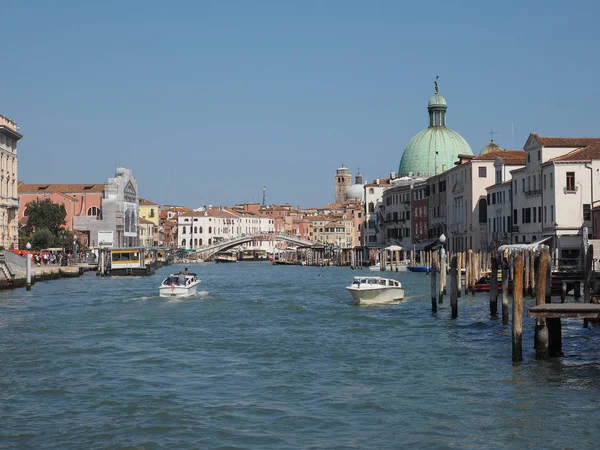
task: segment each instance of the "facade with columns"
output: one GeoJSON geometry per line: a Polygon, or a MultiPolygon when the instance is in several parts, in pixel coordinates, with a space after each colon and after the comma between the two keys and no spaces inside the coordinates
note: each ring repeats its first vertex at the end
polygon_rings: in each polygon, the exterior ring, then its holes
{"type": "Polygon", "coordinates": [[[0,228],[0,245],[6,249],[18,249],[18,215],[17,215],[19,203],[17,187],[18,171],[17,144],[22,137],[18,130],[17,123],[0,114],[0,228]]]}

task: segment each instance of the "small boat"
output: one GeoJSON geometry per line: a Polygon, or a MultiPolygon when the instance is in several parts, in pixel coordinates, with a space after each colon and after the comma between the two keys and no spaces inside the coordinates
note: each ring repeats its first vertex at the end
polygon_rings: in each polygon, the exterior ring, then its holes
{"type": "Polygon", "coordinates": [[[358,276],[352,278],[352,284],[345,288],[351,293],[354,304],[367,304],[388,303],[404,299],[404,289],[399,281],[387,278],[377,277],[369,277],[358,276]]]}
{"type": "Polygon", "coordinates": [[[159,294],[161,297],[180,296],[187,296],[195,294],[197,292],[197,288],[201,281],[197,279],[196,273],[183,273],[179,274],[170,274],[161,284],[159,288],[159,294]]]}
{"type": "MultiPolygon", "coordinates": [[[[473,289],[476,292],[489,292],[491,289],[491,277],[489,276],[483,276],[474,284],[473,289]]],[[[498,292],[502,292],[502,282],[500,279],[497,283],[498,288],[498,292]]]]}
{"type": "MultiPolygon", "coordinates": [[[[426,273],[432,272],[432,267],[430,266],[407,266],[408,270],[412,272],[428,272],[426,273]]],[[[439,271],[437,268],[436,271],[439,271]]]]}
{"type": "Polygon", "coordinates": [[[235,263],[238,261],[235,255],[229,254],[217,254],[214,258],[215,263],[235,263]]]}

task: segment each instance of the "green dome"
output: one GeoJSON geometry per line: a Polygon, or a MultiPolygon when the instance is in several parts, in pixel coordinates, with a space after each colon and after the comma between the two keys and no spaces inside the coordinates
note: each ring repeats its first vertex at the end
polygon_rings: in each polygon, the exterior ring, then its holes
{"type": "Polygon", "coordinates": [[[447,105],[446,101],[443,96],[442,97],[439,93],[435,93],[431,98],[429,101],[428,106],[445,106],[447,105]]]}
{"type": "Polygon", "coordinates": [[[424,176],[431,176],[436,174],[436,169],[440,173],[453,167],[458,158],[458,154],[474,155],[469,145],[461,135],[446,127],[446,113],[447,105],[445,100],[437,91],[437,82],[436,84],[436,92],[430,100],[428,105],[429,121],[429,127],[416,135],[408,144],[402,156],[399,167],[398,176],[404,176],[410,174],[424,176]]]}
{"type": "Polygon", "coordinates": [[[399,176],[403,176],[411,173],[415,176],[419,174],[423,176],[428,176],[435,175],[437,166],[439,174],[443,171],[451,168],[457,160],[459,154],[463,154],[472,155],[473,153],[467,141],[458,133],[446,127],[431,127],[422,131],[412,138],[405,150],[401,159],[398,172],[399,176]]]}

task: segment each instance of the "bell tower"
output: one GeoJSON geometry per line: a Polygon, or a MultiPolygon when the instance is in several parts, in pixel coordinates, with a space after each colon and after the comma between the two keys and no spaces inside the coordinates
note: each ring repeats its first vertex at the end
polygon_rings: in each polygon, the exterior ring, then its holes
{"type": "Polygon", "coordinates": [[[342,167],[337,169],[334,182],[335,186],[335,203],[343,203],[346,199],[346,193],[351,184],[351,177],[350,170],[342,165],[342,167]]]}

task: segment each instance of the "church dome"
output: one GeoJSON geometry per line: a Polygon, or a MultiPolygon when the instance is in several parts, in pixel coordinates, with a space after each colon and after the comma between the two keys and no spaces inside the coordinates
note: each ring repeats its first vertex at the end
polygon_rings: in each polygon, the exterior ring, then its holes
{"type": "Polygon", "coordinates": [[[493,139],[492,139],[489,144],[482,149],[480,153],[480,155],[482,155],[495,151],[502,150],[498,145],[494,143],[493,139]]]}
{"type": "Polygon", "coordinates": [[[351,186],[347,189],[346,196],[346,200],[350,201],[357,200],[361,200],[363,199],[364,191],[364,185],[360,184],[355,184],[351,186]]]}
{"type": "Polygon", "coordinates": [[[428,105],[429,119],[429,127],[413,137],[404,151],[399,165],[398,176],[404,176],[409,174],[425,176],[431,176],[453,167],[460,154],[473,155],[472,150],[466,140],[458,133],[446,127],[446,113],[447,105],[445,99],[437,92],[437,82],[435,82],[436,90],[428,105]]]}

